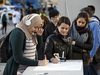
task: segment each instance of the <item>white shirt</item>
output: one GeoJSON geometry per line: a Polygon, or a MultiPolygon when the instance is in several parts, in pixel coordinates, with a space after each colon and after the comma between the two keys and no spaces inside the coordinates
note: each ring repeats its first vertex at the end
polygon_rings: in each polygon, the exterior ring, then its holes
{"type": "Polygon", "coordinates": [[[21,15],[19,11],[15,11],[12,16],[12,20],[14,24],[16,24],[20,22],[21,15]]]}

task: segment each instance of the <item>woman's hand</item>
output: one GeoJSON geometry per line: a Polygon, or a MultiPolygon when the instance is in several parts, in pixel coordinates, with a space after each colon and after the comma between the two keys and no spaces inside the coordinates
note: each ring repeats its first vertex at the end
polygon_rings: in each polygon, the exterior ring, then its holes
{"type": "Polygon", "coordinates": [[[72,45],[75,45],[75,41],[72,41],[72,45]]]}
{"type": "Polygon", "coordinates": [[[51,58],[50,61],[54,63],[59,63],[60,61],[60,59],[55,58],[51,58]]]}
{"type": "Polygon", "coordinates": [[[38,62],[38,66],[46,66],[48,64],[49,60],[41,60],[38,62]]]}
{"type": "Polygon", "coordinates": [[[44,29],[43,28],[39,28],[37,32],[37,35],[41,36],[43,33],[44,29]]]}
{"type": "Polygon", "coordinates": [[[88,51],[83,49],[83,52],[87,52],[88,51]]]}
{"type": "Polygon", "coordinates": [[[89,61],[89,63],[93,62],[93,58],[90,58],[89,61]]]}

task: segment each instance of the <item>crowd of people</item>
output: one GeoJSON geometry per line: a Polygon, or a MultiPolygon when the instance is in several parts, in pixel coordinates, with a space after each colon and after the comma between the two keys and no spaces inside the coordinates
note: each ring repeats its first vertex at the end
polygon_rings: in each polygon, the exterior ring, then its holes
{"type": "MultiPolygon", "coordinates": [[[[61,16],[60,18],[60,13],[57,9],[56,7],[52,8],[49,8],[49,18],[45,12],[45,8],[42,9],[41,13],[37,14],[35,9],[34,11],[32,7],[30,7],[30,11],[27,11],[27,15],[23,17],[21,21],[18,20],[20,20],[20,17],[17,16],[17,14],[20,15],[18,11],[19,11],[17,7],[16,9],[15,7],[16,11],[13,16],[14,18],[17,17],[17,19],[13,21],[17,21],[19,22],[14,22],[15,28],[11,33],[9,39],[9,51],[12,55],[8,61],[4,70],[3,75],[21,75],[28,66],[45,66],[50,62],[54,63],[58,63],[62,60],[57,58],[56,58],[54,54],[57,53],[58,53],[59,57],[61,57],[63,56],[65,60],[82,60],[83,62],[83,71],[84,75],[98,75],[98,71],[100,68],[99,64],[100,62],[100,34],[97,33],[100,33],[100,20],[95,14],[94,16],[95,11],[95,7],[93,5],[89,5],[89,6],[82,8],[78,14],[75,20],[71,23],[69,18],[65,16],[61,16]],[[47,57],[47,59],[44,58],[44,53],[47,57]]],[[[2,23],[5,24],[5,22],[2,23]]]]}

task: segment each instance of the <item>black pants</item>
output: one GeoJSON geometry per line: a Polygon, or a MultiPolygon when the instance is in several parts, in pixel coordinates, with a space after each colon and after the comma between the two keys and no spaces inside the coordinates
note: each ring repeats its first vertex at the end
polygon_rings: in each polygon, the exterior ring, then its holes
{"type": "Polygon", "coordinates": [[[7,30],[7,22],[6,22],[1,23],[3,24],[2,30],[2,34],[4,34],[4,28],[5,30],[5,34],[7,30]]]}

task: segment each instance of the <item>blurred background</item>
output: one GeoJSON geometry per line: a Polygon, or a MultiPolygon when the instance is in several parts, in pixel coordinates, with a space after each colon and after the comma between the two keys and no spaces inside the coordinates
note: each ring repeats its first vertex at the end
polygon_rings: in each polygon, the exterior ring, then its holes
{"type": "MultiPolygon", "coordinates": [[[[14,11],[15,7],[17,7],[21,10],[19,10],[21,14],[21,18],[22,17],[28,14],[27,11],[28,11],[30,6],[34,8],[32,9],[36,11],[36,13],[40,14],[43,8],[45,9],[45,12],[47,15],[49,19],[49,15],[48,15],[51,8],[52,6],[52,8],[56,7],[56,8],[60,13],[61,16],[65,16],[69,17],[69,18],[71,22],[75,19],[77,15],[80,11],[80,9],[81,9],[88,6],[88,5],[92,5],[95,6],[95,15],[97,15],[100,19],[100,8],[99,10],[100,6],[100,0],[0,0],[0,17],[1,15],[4,11],[4,9],[6,9],[9,16],[10,21],[8,25],[7,26],[7,31],[9,34],[9,30],[10,32],[14,27],[13,23],[12,22],[12,15],[15,10],[14,11]],[[10,26],[10,29],[9,28],[10,26]]],[[[4,36],[2,35],[0,31],[0,37],[4,36]]],[[[1,25],[1,21],[0,23],[1,25]]]]}

